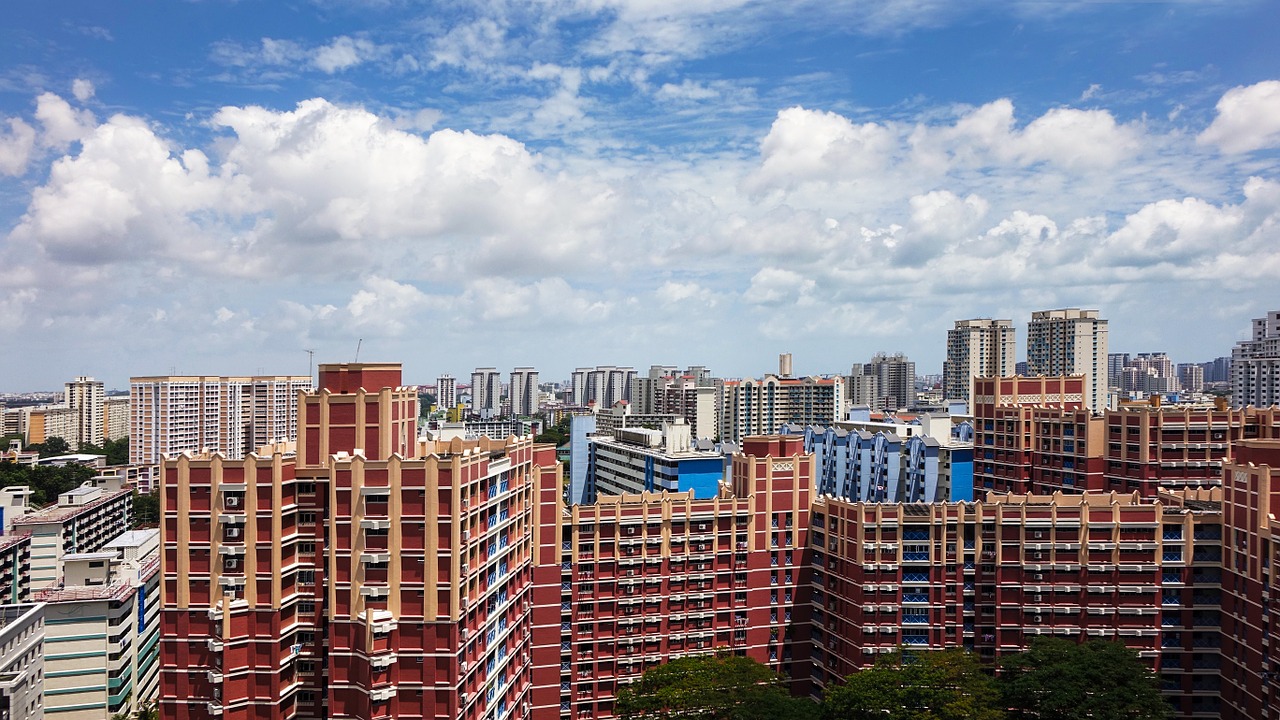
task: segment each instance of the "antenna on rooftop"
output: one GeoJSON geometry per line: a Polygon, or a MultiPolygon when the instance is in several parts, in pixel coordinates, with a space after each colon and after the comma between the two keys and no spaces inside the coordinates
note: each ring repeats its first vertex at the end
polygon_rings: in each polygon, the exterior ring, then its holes
{"type": "Polygon", "coordinates": [[[354,362],[358,363],[359,359],[359,355],[362,344],[362,338],[359,338],[355,355],[355,359],[354,362]]]}
{"type": "Polygon", "coordinates": [[[309,358],[309,377],[314,377],[314,373],[313,369],[314,365],[314,349],[303,349],[308,354],[309,358]]]}

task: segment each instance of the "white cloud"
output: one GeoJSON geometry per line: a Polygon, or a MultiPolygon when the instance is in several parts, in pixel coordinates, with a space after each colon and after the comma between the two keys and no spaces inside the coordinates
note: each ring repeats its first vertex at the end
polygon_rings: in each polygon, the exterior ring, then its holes
{"type": "Polygon", "coordinates": [[[36,141],[36,130],[19,118],[8,118],[6,122],[9,128],[5,131],[0,124],[0,174],[15,176],[21,175],[25,172],[36,141]]]}
{"type": "Polygon", "coordinates": [[[749,184],[753,188],[778,187],[793,187],[807,181],[828,181],[870,175],[883,168],[896,144],[893,134],[888,128],[875,123],[855,124],[847,118],[831,112],[813,111],[798,106],[780,112],[761,145],[762,165],[749,184]]]}
{"type": "Polygon", "coordinates": [[[353,38],[346,36],[341,36],[334,39],[327,45],[316,48],[312,53],[312,62],[315,67],[328,74],[332,74],[355,66],[381,55],[382,51],[377,45],[365,39],[353,38]]]}
{"type": "Polygon", "coordinates": [[[1217,115],[1212,124],[1199,135],[1198,140],[1201,144],[1217,145],[1225,153],[1244,153],[1280,145],[1280,80],[1268,80],[1249,86],[1234,87],[1223,95],[1216,106],[1217,115]]]}
{"type": "Polygon", "coordinates": [[[43,129],[41,140],[42,145],[64,150],[73,142],[79,141],[91,132],[96,125],[96,119],[91,111],[72,108],[66,100],[52,93],[43,93],[37,99],[37,108],[34,116],[41,122],[43,129]]]}
{"type": "Polygon", "coordinates": [[[95,85],[90,81],[83,78],[76,78],[72,84],[72,94],[79,102],[85,102],[94,96],[95,92],[95,85]]]}

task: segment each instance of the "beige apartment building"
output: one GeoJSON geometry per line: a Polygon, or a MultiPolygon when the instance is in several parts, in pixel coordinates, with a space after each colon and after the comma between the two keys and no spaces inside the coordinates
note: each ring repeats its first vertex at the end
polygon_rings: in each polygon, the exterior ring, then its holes
{"type": "Polygon", "coordinates": [[[1028,375],[1049,377],[1079,375],[1085,378],[1085,406],[1097,414],[1108,408],[1108,321],[1100,318],[1097,310],[1063,309],[1033,312],[1028,328],[1027,353],[1028,375]]]}
{"type": "Polygon", "coordinates": [[[945,395],[946,399],[971,400],[973,381],[975,377],[1007,377],[1016,374],[1016,331],[1011,319],[969,319],[955,321],[954,329],[948,331],[946,359],[943,367],[945,395]]]}
{"type": "Polygon", "coordinates": [[[246,453],[268,444],[295,439],[297,430],[297,394],[299,390],[309,391],[313,385],[310,376],[264,376],[242,377],[196,376],[131,377],[129,434],[131,464],[157,466],[166,456],[183,452],[217,452],[229,459],[242,459],[246,453]]]}

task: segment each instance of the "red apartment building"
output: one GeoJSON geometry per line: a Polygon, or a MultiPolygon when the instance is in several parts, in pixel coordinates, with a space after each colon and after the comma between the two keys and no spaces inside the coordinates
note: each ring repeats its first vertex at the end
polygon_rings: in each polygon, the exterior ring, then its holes
{"type": "MultiPolygon", "coordinates": [[[[301,430],[296,448],[275,447],[233,462],[217,456],[182,456],[164,463],[160,707],[164,719],[610,718],[618,690],[658,663],[695,653],[730,652],[756,658],[790,677],[796,694],[815,693],[898,647],[969,648],[990,661],[1022,649],[1036,636],[1115,639],[1135,649],[1157,671],[1180,717],[1280,718],[1276,711],[1280,620],[1271,598],[1277,590],[1280,441],[1241,440],[1222,487],[1105,494],[995,494],[978,503],[860,504],[813,496],[814,462],[799,437],[746,437],[717,498],[699,500],[686,493],[609,496],[592,505],[566,505],[554,449],[523,438],[435,443],[415,439],[416,392],[401,387],[398,364],[321,365],[320,390],[298,396],[301,430]]],[[[1033,461],[1071,477],[1093,473],[1051,464],[1097,448],[1093,418],[1080,417],[1077,377],[978,380],[977,424],[987,426],[987,476],[1013,488],[1033,461]]]]}
{"type": "Polygon", "coordinates": [[[535,717],[610,718],[618,690],[650,668],[672,658],[721,651],[752,657],[793,678],[793,692],[808,694],[808,533],[813,475],[813,456],[803,454],[803,438],[773,436],[744,438],[741,453],[733,458],[731,477],[717,498],[696,500],[690,492],[603,497],[594,505],[566,505],[557,483],[548,478],[539,493],[538,551],[534,571],[534,670],[533,711],[535,717]]]}
{"type": "Polygon", "coordinates": [[[1102,419],[1090,413],[1083,405],[1086,379],[1082,376],[1036,377],[974,378],[973,404],[975,435],[974,458],[974,487],[978,494],[984,489],[1007,493],[1101,491],[1103,487],[1101,452],[1095,448],[1102,438],[1102,419]]]}
{"type": "Polygon", "coordinates": [[[1229,409],[1223,398],[1214,407],[1162,406],[1157,395],[1151,403],[1130,403],[1106,414],[1105,463],[1106,488],[1122,492],[1138,492],[1145,497],[1155,497],[1160,488],[1215,486],[1220,484],[1224,463],[1230,462],[1233,445],[1241,440],[1275,438],[1280,437],[1280,414],[1277,408],[1247,408],[1229,409]]]}
{"type": "Polygon", "coordinates": [[[240,461],[183,456],[164,464],[163,504],[161,713],[164,718],[529,718],[529,639],[533,491],[542,473],[559,477],[552,447],[534,448],[530,438],[437,444],[416,441],[417,392],[400,387],[400,366],[391,364],[320,365],[320,390],[299,396],[302,429],[295,454],[282,448],[240,461]]]}
{"type": "Polygon", "coordinates": [[[1234,458],[1223,470],[1223,499],[1222,656],[1221,687],[1224,717],[1257,718],[1261,720],[1280,720],[1280,547],[1280,441],[1243,440],[1236,445],[1234,458]]]}

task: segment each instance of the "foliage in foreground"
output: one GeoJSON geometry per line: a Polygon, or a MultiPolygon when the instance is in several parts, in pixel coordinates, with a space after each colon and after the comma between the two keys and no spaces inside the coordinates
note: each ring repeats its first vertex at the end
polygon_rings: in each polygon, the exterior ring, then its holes
{"type": "Polygon", "coordinates": [[[734,656],[704,656],[677,659],[646,671],[639,681],[619,693],[615,714],[623,720],[641,718],[707,720],[817,720],[819,707],[809,699],[791,698],[783,678],[753,659],[734,656]]]}
{"type": "Polygon", "coordinates": [[[1063,639],[1041,638],[1032,643],[1028,651],[1012,656],[1003,662],[1000,683],[1005,701],[1018,717],[1034,717],[1043,720],[1162,720],[1170,715],[1170,707],[1162,697],[1157,677],[1140,660],[1135,652],[1118,643],[1097,640],[1080,645],[1063,639]]]}
{"type": "Polygon", "coordinates": [[[958,650],[920,653],[901,651],[882,657],[873,667],[851,675],[844,684],[829,688],[824,703],[824,717],[830,720],[882,720],[886,718],[899,718],[903,720],[1001,720],[1005,715],[996,683],[973,654],[958,650]]]}

